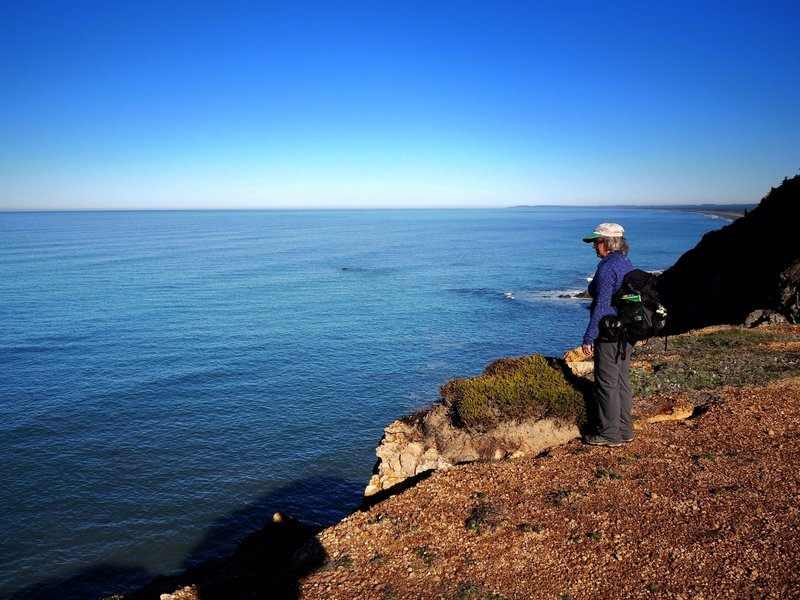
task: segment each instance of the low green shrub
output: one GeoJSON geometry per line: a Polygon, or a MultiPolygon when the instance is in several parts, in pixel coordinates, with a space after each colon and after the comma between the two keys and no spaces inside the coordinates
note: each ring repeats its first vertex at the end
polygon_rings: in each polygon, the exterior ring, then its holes
{"type": "Polygon", "coordinates": [[[557,508],[563,508],[565,500],[571,497],[578,497],[582,495],[579,490],[568,489],[564,490],[553,491],[546,494],[547,498],[551,504],[557,508]]]}
{"type": "Polygon", "coordinates": [[[432,565],[437,558],[437,556],[435,552],[429,548],[426,544],[425,546],[416,547],[414,551],[416,555],[424,564],[428,566],[432,565]]]}
{"type": "Polygon", "coordinates": [[[542,529],[540,526],[534,524],[526,523],[522,523],[517,525],[517,530],[524,533],[532,533],[537,534],[541,533],[542,529]]]}
{"type": "Polygon", "coordinates": [[[465,526],[469,530],[479,534],[488,529],[493,530],[500,526],[504,521],[501,510],[493,505],[484,503],[473,507],[470,516],[465,522],[465,526]]]}
{"type": "Polygon", "coordinates": [[[468,581],[460,584],[457,590],[452,596],[453,600],[504,600],[504,597],[492,591],[488,590],[482,586],[468,581]]]}
{"type": "Polygon", "coordinates": [[[341,558],[327,561],[320,569],[324,571],[329,570],[335,570],[340,568],[349,569],[353,567],[353,561],[350,557],[346,555],[341,558]]]}
{"type": "Polygon", "coordinates": [[[614,480],[623,478],[619,472],[609,469],[601,469],[603,468],[597,470],[595,474],[596,478],[601,479],[610,479],[614,480]]]}
{"type": "Polygon", "coordinates": [[[585,413],[584,397],[567,380],[562,369],[538,354],[516,358],[504,358],[490,364],[479,377],[451,380],[440,388],[441,396],[445,404],[451,408],[456,422],[468,428],[484,430],[504,421],[531,418],[553,417],[563,421],[582,420],[585,413]]]}

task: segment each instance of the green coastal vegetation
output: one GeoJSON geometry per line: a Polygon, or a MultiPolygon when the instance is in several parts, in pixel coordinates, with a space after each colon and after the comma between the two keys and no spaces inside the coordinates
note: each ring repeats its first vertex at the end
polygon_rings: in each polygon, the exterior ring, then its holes
{"type": "Polygon", "coordinates": [[[774,380],[797,374],[800,369],[800,335],[795,328],[746,328],[739,325],[698,331],[668,339],[668,346],[666,352],[660,339],[655,339],[635,350],[634,358],[639,360],[631,366],[631,380],[634,396],[641,397],[656,393],[706,390],[726,386],[762,385],[774,380]]]}
{"type": "MultiPolygon", "coordinates": [[[[654,394],[709,391],[724,386],[762,385],[776,379],[796,374],[800,368],[800,332],[793,327],[748,328],[740,326],[726,326],[701,330],[668,338],[666,348],[663,338],[654,338],[635,346],[631,371],[631,383],[635,398],[641,399],[654,394]]],[[[554,418],[559,421],[581,423],[585,420],[585,407],[587,396],[591,391],[588,381],[571,375],[563,360],[534,355],[501,359],[489,364],[480,376],[451,380],[440,388],[442,401],[450,408],[454,424],[475,431],[486,431],[505,422],[531,419],[554,418]]]]}
{"type": "Polygon", "coordinates": [[[560,421],[583,420],[585,413],[584,395],[567,381],[565,372],[554,359],[548,359],[539,354],[515,358],[503,358],[488,365],[479,377],[451,380],[440,388],[442,399],[451,410],[455,423],[470,429],[481,431],[508,420],[538,419],[552,417],[560,421]]]}

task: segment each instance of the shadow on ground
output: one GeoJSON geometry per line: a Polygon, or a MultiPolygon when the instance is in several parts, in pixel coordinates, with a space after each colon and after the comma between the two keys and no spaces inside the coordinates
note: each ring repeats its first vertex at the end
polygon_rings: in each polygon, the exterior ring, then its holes
{"type": "Polygon", "coordinates": [[[134,566],[106,564],[94,565],[62,578],[41,582],[8,595],[8,600],[96,600],[102,598],[124,598],[128,600],[158,600],[160,595],[194,583],[203,600],[236,600],[240,598],[269,597],[278,600],[297,598],[299,579],[324,565],[328,557],[313,536],[324,527],[334,523],[358,508],[362,491],[361,484],[332,477],[316,477],[296,482],[271,492],[245,508],[225,516],[211,526],[203,539],[184,561],[179,574],[156,576],[134,566]],[[283,518],[273,519],[275,512],[280,512],[283,518]],[[316,499],[314,505],[308,504],[311,498],[316,499]]]}

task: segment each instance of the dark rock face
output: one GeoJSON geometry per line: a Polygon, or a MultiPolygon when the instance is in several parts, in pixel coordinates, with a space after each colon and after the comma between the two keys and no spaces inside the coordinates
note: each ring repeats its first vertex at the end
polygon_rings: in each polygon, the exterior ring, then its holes
{"type": "Polygon", "coordinates": [[[800,260],[796,260],[786,269],[779,275],[778,288],[778,300],[781,312],[791,323],[800,323],[800,260]]]}
{"type": "Polygon", "coordinates": [[[324,551],[314,536],[322,528],[305,524],[280,513],[275,513],[272,520],[266,523],[263,528],[247,537],[230,557],[219,559],[210,559],[176,575],[156,577],[151,583],[133,593],[124,595],[125,600],[154,600],[168,595],[172,599],[198,597],[204,600],[247,600],[255,598],[268,598],[278,600],[296,600],[299,596],[298,583],[300,579],[323,565],[327,559],[324,551]],[[171,594],[177,589],[192,585],[197,592],[193,595],[187,591],[171,594]]]}
{"type": "Polygon", "coordinates": [[[750,213],[719,230],[707,233],[695,248],[686,253],[658,278],[658,294],[669,313],[668,332],[672,334],[716,324],[741,324],[753,310],[762,309],[774,310],[795,324],[800,321],[800,176],[784,180],[780,187],[772,189],[750,213]]]}

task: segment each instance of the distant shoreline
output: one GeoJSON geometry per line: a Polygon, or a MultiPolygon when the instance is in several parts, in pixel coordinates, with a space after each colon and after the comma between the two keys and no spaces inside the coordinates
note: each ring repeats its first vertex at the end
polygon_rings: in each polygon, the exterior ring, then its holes
{"type": "Polygon", "coordinates": [[[708,216],[726,219],[730,221],[734,221],[746,215],[750,207],[743,207],[740,209],[732,209],[727,207],[724,209],[704,209],[700,208],[672,209],[673,210],[678,210],[700,214],[708,216]]]}
{"type": "Polygon", "coordinates": [[[744,216],[759,205],[757,204],[696,204],[692,205],[598,205],[594,206],[546,205],[520,205],[509,207],[514,209],[555,208],[627,209],[648,210],[663,210],[701,214],[708,216],[721,218],[733,221],[744,216]]]}

